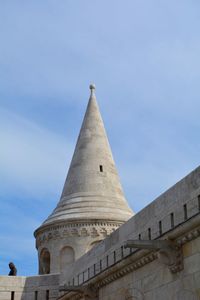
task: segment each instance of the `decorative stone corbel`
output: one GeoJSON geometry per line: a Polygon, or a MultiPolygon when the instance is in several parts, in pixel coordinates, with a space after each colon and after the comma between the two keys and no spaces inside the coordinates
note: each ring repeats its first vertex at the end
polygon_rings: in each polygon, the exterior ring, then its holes
{"type": "Polygon", "coordinates": [[[97,300],[98,298],[98,292],[96,288],[92,285],[76,286],[63,285],[65,286],[61,287],[60,286],[60,291],[76,292],[80,294],[84,297],[85,300],[97,300]]]}
{"type": "Polygon", "coordinates": [[[182,270],[183,268],[183,260],[182,251],[181,247],[177,245],[174,241],[170,240],[128,240],[127,242],[126,240],[124,247],[127,248],[133,248],[144,249],[157,250],[158,252],[158,257],[160,261],[161,262],[169,267],[170,271],[173,273],[175,273],[182,270]]]}

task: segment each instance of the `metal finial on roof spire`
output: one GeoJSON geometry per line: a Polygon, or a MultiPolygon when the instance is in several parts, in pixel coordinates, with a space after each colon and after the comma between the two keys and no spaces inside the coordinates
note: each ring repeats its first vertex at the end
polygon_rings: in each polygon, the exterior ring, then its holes
{"type": "Polygon", "coordinates": [[[96,90],[95,84],[90,84],[89,89],[90,87],[91,92],[91,96],[94,96],[95,92],[94,94],[95,88],[96,90]]]}

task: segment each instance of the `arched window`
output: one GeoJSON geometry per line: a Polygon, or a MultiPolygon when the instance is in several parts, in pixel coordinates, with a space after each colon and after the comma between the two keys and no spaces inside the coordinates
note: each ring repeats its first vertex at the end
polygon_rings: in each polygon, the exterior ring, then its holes
{"type": "Polygon", "coordinates": [[[60,269],[62,273],[64,271],[74,262],[75,258],[74,249],[71,247],[67,246],[63,248],[62,249],[60,253],[60,269]]]}
{"type": "Polygon", "coordinates": [[[45,248],[40,252],[39,267],[39,274],[49,274],[50,272],[50,252],[45,248]]]}

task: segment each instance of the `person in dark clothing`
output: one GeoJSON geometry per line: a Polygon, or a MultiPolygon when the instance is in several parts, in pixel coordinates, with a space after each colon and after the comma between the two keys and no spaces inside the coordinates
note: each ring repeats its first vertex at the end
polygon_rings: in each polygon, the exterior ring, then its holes
{"type": "Polygon", "coordinates": [[[17,274],[17,270],[14,264],[15,263],[10,262],[9,265],[10,271],[8,275],[11,276],[16,276],[17,274]]]}

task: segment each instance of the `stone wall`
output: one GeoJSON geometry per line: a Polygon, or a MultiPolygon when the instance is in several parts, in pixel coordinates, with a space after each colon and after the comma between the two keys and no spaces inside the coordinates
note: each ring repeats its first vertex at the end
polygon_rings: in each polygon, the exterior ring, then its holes
{"type": "MultiPolygon", "coordinates": [[[[200,277],[200,171],[199,167],[134,216],[111,235],[74,263],[70,273],[61,274],[61,284],[72,286],[94,286],[97,290],[99,300],[134,299],[188,299],[199,299],[200,277]],[[157,251],[124,248],[124,244],[128,239],[139,240],[162,240],[164,239],[173,240],[180,249],[182,259],[182,263],[177,267],[165,265],[161,260],[157,251]]],[[[61,299],[81,299],[80,293],[67,292],[61,299]]]]}
{"type": "MultiPolygon", "coordinates": [[[[85,279],[87,279],[87,273],[89,266],[91,269],[91,275],[94,264],[99,265],[101,259],[102,265],[106,264],[107,256],[111,266],[115,251],[116,255],[121,255],[121,247],[123,247],[125,241],[129,239],[158,239],[168,232],[170,232],[171,239],[173,236],[173,232],[176,232],[176,228],[182,224],[189,221],[189,219],[200,213],[200,167],[199,167],[164,193],[154,201],[134,216],[93,249],[80,258],[77,262],[74,263],[71,273],[68,272],[64,275],[63,280],[68,279],[72,281],[74,276],[74,281],[77,282],[77,278],[79,273],[79,285],[82,281],[81,274],[85,272],[85,279]]],[[[123,257],[130,253],[128,249],[123,249],[123,257]]]]}
{"type": "Polygon", "coordinates": [[[0,276],[0,300],[44,300],[46,299],[53,300],[57,299],[58,295],[59,281],[59,274],[54,275],[32,276],[33,277],[13,276],[0,276]]]}
{"type": "Polygon", "coordinates": [[[166,300],[196,300],[200,299],[200,237],[183,245],[184,259],[184,267],[183,271],[174,274],[170,272],[169,268],[163,265],[157,260],[153,261],[137,270],[126,275],[106,285],[99,290],[99,300],[126,300],[130,299],[147,300],[155,300],[159,299],[166,300]]]}

